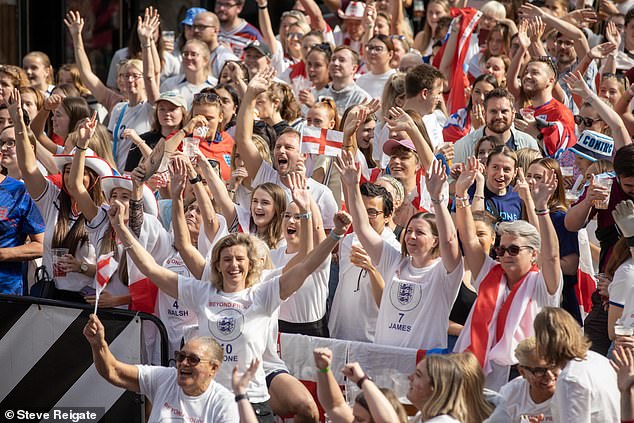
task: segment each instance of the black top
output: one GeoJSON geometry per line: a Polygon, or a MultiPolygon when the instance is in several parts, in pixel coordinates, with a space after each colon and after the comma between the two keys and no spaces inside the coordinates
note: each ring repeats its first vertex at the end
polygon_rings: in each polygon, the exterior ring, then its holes
{"type": "MultiPolygon", "coordinates": [[[[130,150],[127,158],[125,167],[124,172],[131,172],[138,166],[142,156],[141,152],[137,146],[133,144],[130,150]]],[[[161,133],[152,131],[140,135],[140,136],[150,148],[154,148],[158,142],[162,137],[161,133]]]]}
{"type": "Polygon", "coordinates": [[[455,301],[450,314],[449,319],[454,322],[464,326],[471,309],[476,300],[477,294],[471,290],[462,281],[461,284],[458,295],[455,301]]]}

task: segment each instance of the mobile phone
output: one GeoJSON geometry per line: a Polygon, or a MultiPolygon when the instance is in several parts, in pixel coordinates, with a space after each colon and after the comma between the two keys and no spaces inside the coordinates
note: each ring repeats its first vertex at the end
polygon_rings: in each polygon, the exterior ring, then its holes
{"type": "Polygon", "coordinates": [[[96,291],[94,287],[87,285],[86,285],[79,291],[82,296],[92,296],[96,295],[96,291]]]}

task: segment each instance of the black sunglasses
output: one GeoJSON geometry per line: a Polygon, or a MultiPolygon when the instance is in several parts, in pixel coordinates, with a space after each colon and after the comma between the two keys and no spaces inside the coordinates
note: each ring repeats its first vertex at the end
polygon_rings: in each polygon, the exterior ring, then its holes
{"type": "Polygon", "coordinates": [[[595,119],[578,115],[574,115],[574,120],[577,125],[582,125],[586,127],[591,127],[595,122],[602,121],[602,119],[600,118],[595,119]]]}
{"type": "Polygon", "coordinates": [[[317,43],[312,45],[310,49],[315,48],[321,51],[327,52],[328,53],[332,53],[332,49],[330,44],[326,42],[321,42],[323,43],[317,43]]]}
{"type": "Polygon", "coordinates": [[[216,93],[210,92],[200,92],[196,94],[195,94],[193,98],[194,103],[195,102],[205,101],[216,102],[220,102],[220,98],[216,93]]]}
{"type": "Polygon", "coordinates": [[[511,245],[507,247],[500,246],[495,248],[496,255],[499,257],[503,257],[505,253],[507,253],[508,251],[509,256],[513,257],[518,255],[522,249],[527,248],[533,249],[533,247],[527,246],[523,246],[511,245]]]}
{"type": "Polygon", "coordinates": [[[186,360],[187,359],[192,366],[196,366],[201,362],[211,362],[211,360],[206,360],[202,359],[194,354],[188,354],[182,351],[175,351],[174,356],[176,362],[180,363],[186,360]]]}
{"type": "Polygon", "coordinates": [[[535,368],[524,366],[520,366],[523,368],[527,370],[535,376],[538,377],[543,377],[548,373],[546,372],[551,371],[553,374],[555,370],[554,368],[537,367],[533,367],[535,368]]]}

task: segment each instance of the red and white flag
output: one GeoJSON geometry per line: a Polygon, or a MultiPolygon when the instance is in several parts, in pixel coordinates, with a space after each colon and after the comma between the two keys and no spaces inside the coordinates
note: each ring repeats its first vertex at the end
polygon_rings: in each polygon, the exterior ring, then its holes
{"type": "Polygon", "coordinates": [[[592,301],[591,297],[597,287],[597,283],[593,276],[594,272],[590,247],[590,243],[587,231],[588,230],[584,228],[578,231],[579,259],[579,266],[577,274],[578,282],[575,286],[575,290],[581,314],[582,320],[585,320],[585,318],[592,308],[592,301]]]}
{"type": "Polygon", "coordinates": [[[335,157],[341,154],[343,143],[343,132],[308,126],[303,128],[302,135],[301,152],[335,157]]]}
{"type": "Polygon", "coordinates": [[[94,313],[96,314],[100,293],[104,290],[110,279],[118,267],[118,262],[114,258],[114,252],[110,252],[110,253],[100,256],[97,261],[97,269],[95,277],[95,286],[96,292],[95,309],[94,313]]]}

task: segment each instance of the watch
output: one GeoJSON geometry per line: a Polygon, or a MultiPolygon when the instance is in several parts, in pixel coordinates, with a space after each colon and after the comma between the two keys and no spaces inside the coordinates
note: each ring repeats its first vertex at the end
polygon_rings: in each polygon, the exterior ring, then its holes
{"type": "Polygon", "coordinates": [[[89,267],[89,265],[87,263],[83,262],[81,262],[80,267],[80,272],[82,273],[86,273],[88,271],[89,267]]]}

